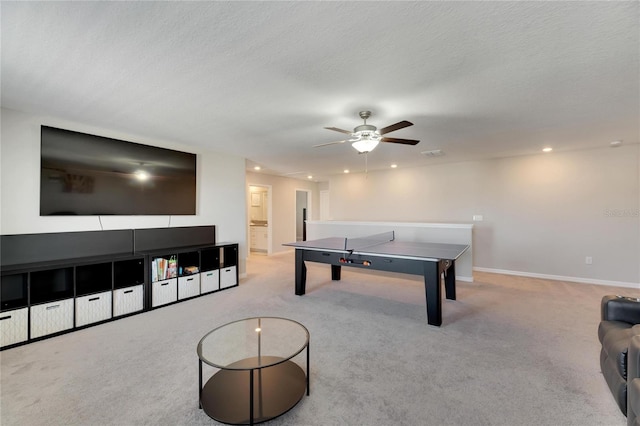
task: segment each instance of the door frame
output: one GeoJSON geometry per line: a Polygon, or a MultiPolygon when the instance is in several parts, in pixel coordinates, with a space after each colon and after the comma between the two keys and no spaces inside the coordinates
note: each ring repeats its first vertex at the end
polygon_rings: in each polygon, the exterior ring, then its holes
{"type": "Polygon", "coordinates": [[[251,257],[251,214],[251,187],[259,187],[267,189],[267,223],[268,221],[267,230],[267,255],[272,255],[272,227],[273,223],[272,216],[272,185],[253,183],[247,183],[246,194],[246,213],[247,221],[246,225],[247,227],[246,231],[247,239],[246,243],[247,245],[247,255],[251,257]]]}

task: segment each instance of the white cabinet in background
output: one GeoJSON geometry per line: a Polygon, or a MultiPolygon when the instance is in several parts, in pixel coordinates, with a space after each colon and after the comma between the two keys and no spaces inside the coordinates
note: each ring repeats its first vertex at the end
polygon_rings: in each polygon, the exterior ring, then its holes
{"type": "Polygon", "coordinates": [[[250,249],[257,251],[262,251],[266,252],[268,248],[268,226],[250,226],[250,249]]]}

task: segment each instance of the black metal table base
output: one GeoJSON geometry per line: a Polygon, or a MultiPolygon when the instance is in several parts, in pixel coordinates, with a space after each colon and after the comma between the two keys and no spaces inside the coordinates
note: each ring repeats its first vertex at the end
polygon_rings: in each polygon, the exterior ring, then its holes
{"type": "MultiPolygon", "coordinates": [[[[200,396],[200,404],[205,413],[215,420],[223,423],[241,425],[248,425],[265,422],[286,413],[297,404],[308,390],[308,377],[300,366],[290,360],[266,368],[246,370],[220,370],[213,375],[201,389],[200,396]]],[[[230,366],[257,365],[256,358],[251,358],[234,363],[230,366]]],[[[269,356],[262,356],[263,364],[276,362],[281,358],[269,356]]]]}
{"type": "Polygon", "coordinates": [[[309,261],[319,263],[330,264],[332,280],[339,281],[341,277],[341,267],[343,266],[419,275],[424,276],[425,294],[427,313],[427,321],[429,325],[441,326],[442,322],[442,276],[444,276],[445,298],[456,301],[455,260],[429,260],[407,259],[379,256],[373,257],[358,255],[350,256],[350,263],[341,263],[341,258],[345,255],[337,252],[327,252],[297,248],[295,252],[295,294],[301,296],[306,293],[306,284],[307,270],[305,262],[309,261]]]}

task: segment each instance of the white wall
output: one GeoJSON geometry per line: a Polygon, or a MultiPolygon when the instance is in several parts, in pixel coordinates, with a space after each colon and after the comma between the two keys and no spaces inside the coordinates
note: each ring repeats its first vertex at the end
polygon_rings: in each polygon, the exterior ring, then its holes
{"type": "Polygon", "coordinates": [[[290,250],[290,248],[282,246],[282,244],[296,241],[296,217],[295,213],[296,205],[296,190],[308,190],[312,191],[311,202],[311,210],[307,215],[311,215],[311,219],[319,217],[318,209],[319,203],[319,199],[318,184],[314,182],[259,173],[251,172],[247,172],[246,177],[247,185],[270,185],[272,189],[272,222],[271,226],[272,234],[272,253],[282,252],[290,250]]]}
{"type": "Polygon", "coordinates": [[[338,175],[330,180],[330,198],[331,218],[335,220],[393,221],[470,223],[474,214],[483,215],[483,222],[474,222],[474,268],[635,287],[640,289],[640,219],[638,215],[640,194],[639,178],[640,146],[636,144],[619,147],[538,155],[373,172],[366,177],[361,174],[338,175]],[[593,265],[585,264],[585,256],[593,257],[593,265]]]}
{"type": "Polygon", "coordinates": [[[245,163],[243,158],[198,149],[166,141],[153,140],[48,117],[39,117],[1,108],[0,171],[0,234],[11,234],[81,231],[105,229],[123,229],[178,226],[216,225],[216,237],[219,242],[238,242],[240,246],[239,255],[240,259],[239,272],[245,274],[246,246],[245,163]],[[71,217],[59,216],[39,217],[40,167],[40,125],[47,125],[140,143],[189,152],[197,154],[197,214],[190,216],[101,216],[71,217]]]}

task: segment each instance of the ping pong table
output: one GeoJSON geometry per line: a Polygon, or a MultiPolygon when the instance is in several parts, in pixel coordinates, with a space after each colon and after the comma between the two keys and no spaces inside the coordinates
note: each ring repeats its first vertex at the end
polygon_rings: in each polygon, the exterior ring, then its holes
{"type": "Polygon", "coordinates": [[[354,238],[342,238],[334,237],[283,244],[295,248],[295,295],[305,295],[307,270],[305,261],[327,264],[331,264],[331,280],[341,280],[341,266],[349,266],[391,272],[396,272],[424,276],[425,293],[428,324],[438,326],[442,325],[442,303],[441,278],[444,274],[446,299],[456,300],[455,271],[455,261],[468,249],[468,245],[415,242],[401,242],[395,240],[394,231],[364,237],[354,238]]]}

